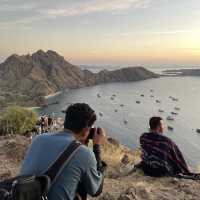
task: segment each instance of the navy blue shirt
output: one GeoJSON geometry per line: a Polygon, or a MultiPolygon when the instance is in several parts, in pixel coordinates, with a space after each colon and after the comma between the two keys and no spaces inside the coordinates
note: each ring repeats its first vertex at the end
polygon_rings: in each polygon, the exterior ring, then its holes
{"type": "MultiPolygon", "coordinates": [[[[95,156],[92,150],[90,150],[86,145],[81,145],[75,154],[63,170],[54,183],[51,188],[48,195],[49,200],[73,200],[79,183],[81,183],[88,194],[93,195],[97,192],[102,182],[103,176],[101,172],[97,170],[97,164],[95,156]]],[[[58,157],[71,142],[75,139],[73,135],[69,133],[63,132],[62,133],[50,134],[44,134],[36,137],[33,141],[25,157],[21,170],[21,175],[28,175],[33,174],[38,175],[42,175],[47,169],[58,157]]]]}

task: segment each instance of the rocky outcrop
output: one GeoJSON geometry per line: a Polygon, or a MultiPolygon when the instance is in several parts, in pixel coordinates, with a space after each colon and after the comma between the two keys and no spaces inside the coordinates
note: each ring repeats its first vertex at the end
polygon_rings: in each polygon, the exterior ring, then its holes
{"type": "Polygon", "coordinates": [[[61,56],[55,52],[50,50],[46,52],[40,50],[35,53],[31,55],[27,55],[21,56],[15,54],[7,58],[5,62],[0,65],[0,102],[3,101],[4,93],[10,94],[15,99],[16,95],[18,99],[21,99],[22,103],[35,105],[33,104],[42,105],[37,103],[41,101],[41,97],[66,89],[83,87],[95,85],[105,83],[116,82],[135,81],[158,77],[159,76],[141,67],[133,67],[112,71],[104,70],[98,73],[93,73],[87,70],[82,70],[80,67],[73,65],[68,62],[61,56]],[[22,98],[18,98],[22,96],[26,99],[24,102],[22,98]],[[37,99],[39,96],[39,100],[37,99]]]}
{"type": "Polygon", "coordinates": [[[166,75],[171,76],[169,75],[178,76],[200,76],[200,69],[182,69],[178,70],[167,70],[163,71],[163,74],[166,75]]]}
{"type": "Polygon", "coordinates": [[[47,95],[56,91],[61,90],[67,88],[80,87],[85,85],[84,80],[84,72],[78,67],[71,64],[64,60],[64,58],[53,51],[49,51],[45,52],[40,50],[35,53],[31,55],[22,56],[14,55],[10,56],[5,62],[0,65],[0,87],[5,90],[10,91],[16,92],[17,91],[23,94],[36,95],[47,95]]]}
{"type": "Polygon", "coordinates": [[[124,68],[112,71],[108,71],[106,70],[101,71],[97,74],[96,75],[96,82],[97,84],[102,83],[119,82],[125,82],[138,81],[147,79],[152,78],[156,78],[159,76],[155,74],[154,73],[149,71],[142,67],[127,67],[129,68],[124,68]]]}

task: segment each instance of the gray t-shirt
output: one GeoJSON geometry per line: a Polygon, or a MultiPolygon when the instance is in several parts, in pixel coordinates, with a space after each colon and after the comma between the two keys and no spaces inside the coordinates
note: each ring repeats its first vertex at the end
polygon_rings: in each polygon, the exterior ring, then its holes
{"type": "MultiPolygon", "coordinates": [[[[97,171],[97,164],[95,156],[92,150],[90,150],[87,146],[81,145],[75,154],[63,170],[54,183],[51,188],[48,195],[49,200],[73,200],[79,183],[81,182],[85,189],[88,194],[93,195],[97,192],[102,182],[103,176],[101,172],[97,171]]],[[[21,170],[21,175],[28,175],[33,174],[38,175],[42,175],[47,169],[58,157],[71,142],[75,139],[73,135],[69,133],[63,132],[62,133],[50,134],[44,134],[36,137],[33,141],[25,157],[21,170]]]]}

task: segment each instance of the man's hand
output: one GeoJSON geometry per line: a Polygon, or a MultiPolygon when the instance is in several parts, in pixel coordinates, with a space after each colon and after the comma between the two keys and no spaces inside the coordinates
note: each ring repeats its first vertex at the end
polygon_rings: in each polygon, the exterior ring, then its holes
{"type": "Polygon", "coordinates": [[[104,129],[97,127],[99,128],[95,128],[95,131],[93,141],[93,145],[97,145],[96,144],[98,145],[102,145],[103,144],[105,140],[106,134],[104,129]]]}

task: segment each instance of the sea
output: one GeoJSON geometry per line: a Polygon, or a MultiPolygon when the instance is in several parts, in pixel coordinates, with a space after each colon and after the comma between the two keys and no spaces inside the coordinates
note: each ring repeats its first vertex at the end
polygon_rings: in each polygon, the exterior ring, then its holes
{"type": "MultiPolygon", "coordinates": [[[[164,119],[165,125],[165,130],[164,134],[174,140],[182,151],[187,162],[192,169],[196,169],[200,164],[200,134],[195,131],[200,128],[200,77],[185,77],[167,76],[159,78],[135,82],[121,83],[112,83],[77,89],[66,90],[61,92],[54,96],[48,98],[49,104],[56,102],[59,104],[53,104],[39,110],[40,115],[49,114],[58,117],[64,117],[64,113],[62,113],[70,104],[78,102],[88,103],[95,111],[98,117],[95,126],[103,127],[106,130],[108,137],[113,137],[119,140],[124,145],[132,149],[139,147],[139,138],[142,133],[149,130],[149,118],[153,116],[160,116],[164,119]],[[175,120],[167,120],[168,117],[171,117],[175,120]],[[168,130],[169,125],[174,130],[168,130]],[[175,116],[172,112],[177,114],[175,116]]],[[[148,69],[152,71],[161,74],[163,70],[172,69],[179,69],[177,68],[169,68],[157,67],[148,69]]],[[[88,66],[82,66],[82,68],[97,72],[105,68],[100,66],[96,67],[88,66]]],[[[107,66],[106,69],[111,70],[117,67],[107,66]]]]}

